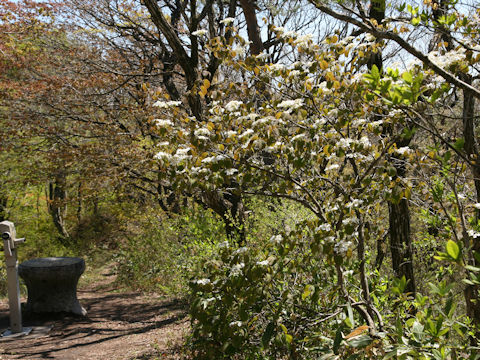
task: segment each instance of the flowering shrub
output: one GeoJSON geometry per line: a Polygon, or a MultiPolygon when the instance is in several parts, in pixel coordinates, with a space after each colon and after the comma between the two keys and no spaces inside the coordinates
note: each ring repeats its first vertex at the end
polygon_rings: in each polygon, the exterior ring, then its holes
{"type": "MultiPolygon", "coordinates": [[[[371,37],[357,36],[340,41],[335,34],[319,45],[310,38],[276,28],[277,38],[302,56],[302,60],[288,65],[266,63],[264,54],[249,57],[237,49],[246,42],[237,35],[233,43],[224,44],[221,38],[209,39],[210,50],[223,59],[225,65],[242,75],[236,83],[203,81],[198,93],[209,100],[206,105],[207,121],[197,122],[176,105],[170,121],[157,121],[158,130],[169,141],[159,143],[156,156],[165,176],[174,181],[174,187],[200,193],[213,190],[225,193],[291,199],[310,211],[293,229],[282,229],[261,245],[237,248],[231,243],[224,243],[217,257],[206,264],[203,276],[191,282],[192,298],[193,343],[199,358],[343,358],[361,356],[368,358],[446,358],[473,353],[476,349],[463,342],[450,341],[455,336],[476,338],[471,325],[455,308],[454,277],[450,275],[449,282],[440,282],[434,277],[452,273],[456,266],[465,271],[460,246],[453,239],[446,242],[446,252],[437,257],[446,264],[443,273],[429,274],[425,280],[434,280],[426,297],[417,292],[415,299],[406,290],[409,284],[405,278],[395,278],[395,274],[380,272],[372,259],[387,231],[385,203],[397,205],[405,199],[433,203],[444,201],[429,188],[429,172],[443,173],[451,164],[464,160],[450,156],[436,144],[439,136],[421,114],[424,109],[448,98],[451,87],[440,83],[436,74],[416,64],[407,69],[366,69],[362,66],[370,54],[380,50],[383,45],[371,37]],[[417,130],[425,135],[423,143],[409,143],[417,130]],[[397,176],[398,169],[418,176],[397,176]],[[425,137],[433,133],[433,141],[425,137]],[[273,91],[258,91],[270,87],[273,91]]],[[[443,207],[451,229],[460,227],[447,208],[459,215],[460,203],[451,199],[443,207]]],[[[458,55],[448,66],[458,64],[465,59],[458,55]]],[[[461,222],[466,234],[474,226],[461,222]]]]}

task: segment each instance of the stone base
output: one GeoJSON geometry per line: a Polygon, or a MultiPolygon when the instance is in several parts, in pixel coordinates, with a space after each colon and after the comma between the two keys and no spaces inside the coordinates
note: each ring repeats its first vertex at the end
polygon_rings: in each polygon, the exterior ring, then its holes
{"type": "Polygon", "coordinates": [[[85,264],[84,260],[80,258],[62,257],[50,257],[29,260],[20,264],[18,268],[20,277],[24,280],[28,291],[28,299],[25,308],[27,312],[39,313],[58,312],[67,312],[82,316],[86,316],[87,312],[78,301],[76,293],[78,280],[85,269],[85,264]]]}
{"type": "Polygon", "coordinates": [[[29,334],[32,330],[32,328],[30,327],[23,327],[21,332],[18,332],[14,333],[9,329],[2,333],[2,338],[13,338],[25,336],[29,334]]]}

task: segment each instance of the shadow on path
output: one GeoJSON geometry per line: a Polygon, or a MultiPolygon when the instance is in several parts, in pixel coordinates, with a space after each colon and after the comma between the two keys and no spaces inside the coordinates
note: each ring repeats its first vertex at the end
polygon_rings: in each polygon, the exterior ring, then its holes
{"type": "MultiPolygon", "coordinates": [[[[0,354],[0,359],[129,359],[128,354],[138,348],[143,351],[150,346],[152,342],[162,341],[168,336],[169,332],[180,331],[187,321],[187,308],[184,302],[176,300],[164,300],[140,295],[136,293],[107,293],[94,290],[79,290],[78,296],[81,303],[86,309],[88,313],[87,317],[72,316],[64,313],[35,315],[31,314],[24,314],[24,326],[36,327],[41,326],[52,326],[52,330],[44,336],[35,333],[35,328],[31,335],[21,338],[8,338],[0,339],[0,354]]],[[[8,309],[4,303],[0,308],[0,328],[2,332],[9,327],[8,309]]]]}

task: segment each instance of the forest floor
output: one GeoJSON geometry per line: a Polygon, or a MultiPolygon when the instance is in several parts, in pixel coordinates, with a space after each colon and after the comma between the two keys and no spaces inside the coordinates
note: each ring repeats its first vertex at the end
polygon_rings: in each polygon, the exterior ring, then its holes
{"type": "MultiPolygon", "coordinates": [[[[145,295],[134,292],[120,292],[116,289],[114,269],[111,265],[101,270],[92,281],[79,284],[78,299],[88,313],[87,317],[78,317],[65,314],[53,314],[38,316],[24,315],[23,324],[34,328],[30,335],[17,338],[0,338],[0,360],[22,359],[103,360],[117,360],[184,359],[182,348],[189,329],[189,324],[186,304],[178,299],[167,298],[156,295],[145,295]]],[[[0,329],[1,333],[9,327],[8,301],[4,298],[0,303],[0,329]]]]}

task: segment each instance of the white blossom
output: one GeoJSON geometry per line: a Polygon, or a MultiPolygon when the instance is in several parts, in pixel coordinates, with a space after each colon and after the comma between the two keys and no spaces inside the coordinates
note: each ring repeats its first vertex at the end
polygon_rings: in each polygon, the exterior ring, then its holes
{"type": "Polygon", "coordinates": [[[329,171],[334,170],[339,168],[341,166],[338,164],[333,164],[329,165],[329,166],[325,168],[325,171],[329,171]]]}
{"type": "Polygon", "coordinates": [[[261,53],[256,56],[257,59],[263,60],[267,59],[270,55],[268,53],[264,52],[261,53]]]}
{"type": "Polygon", "coordinates": [[[219,249],[224,248],[229,248],[229,242],[227,241],[225,241],[223,242],[219,244],[218,243],[218,247],[219,249]]]}
{"type": "Polygon", "coordinates": [[[287,100],[283,101],[279,104],[278,105],[279,108],[286,108],[294,110],[302,106],[303,104],[303,100],[302,98],[298,98],[298,99],[291,100],[287,100]]]}
{"type": "Polygon", "coordinates": [[[226,25],[228,25],[234,22],[235,19],[231,17],[228,17],[224,19],[219,22],[222,23],[226,25]]]}
{"type": "Polygon", "coordinates": [[[340,138],[337,143],[337,147],[344,149],[349,149],[351,144],[352,144],[353,140],[349,138],[340,138]]]}
{"type": "Polygon", "coordinates": [[[165,127],[172,126],[174,125],[172,121],[168,119],[154,119],[155,122],[158,127],[165,127]]]}
{"type": "Polygon", "coordinates": [[[299,134],[297,135],[293,137],[292,137],[290,141],[293,142],[303,138],[305,138],[305,134],[299,134]]]}
{"type": "Polygon", "coordinates": [[[327,82],[323,81],[325,82],[320,83],[318,86],[318,88],[322,90],[323,93],[327,95],[333,92],[332,91],[332,90],[328,88],[327,83],[327,82]]]}
{"type": "Polygon", "coordinates": [[[408,154],[412,152],[412,149],[411,149],[407,146],[403,147],[402,147],[395,150],[395,154],[396,153],[400,155],[403,155],[408,154]]]}
{"type": "Polygon", "coordinates": [[[217,299],[214,297],[210,297],[212,298],[205,299],[201,301],[201,304],[204,310],[207,308],[210,303],[215,301],[217,299]]]}
{"type": "Polygon", "coordinates": [[[302,73],[298,70],[292,70],[291,72],[290,70],[289,76],[293,78],[298,76],[302,73]]]}
{"type": "Polygon", "coordinates": [[[242,270],[245,266],[246,265],[242,262],[243,263],[235,264],[231,269],[230,276],[237,276],[242,274],[242,270]]]}
{"type": "Polygon", "coordinates": [[[167,153],[167,152],[160,151],[153,157],[156,159],[163,160],[167,160],[171,158],[171,154],[167,153]]]}
{"type": "Polygon", "coordinates": [[[351,225],[358,224],[358,219],[356,218],[347,218],[343,220],[342,219],[342,224],[345,225],[351,225]]]}
{"type": "Polygon", "coordinates": [[[375,42],[376,40],[375,36],[371,35],[373,34],[367,33],[367,34],[365,38],[368,42],[375,42]]]}
{"type": "Polygon", "coordinates": [[[197,36],[203,36],[207,34],[207,30],[203,29],[202,29],[192,32],[192,35],[197,36]]]}
{"type": "Polygon", "coordinates": [[[246,51],[246,48],[242,46],[238,46],[231,50],[237,54],[235,55],[239,55],[241,56],[245,55],[246,51]]]}
{"type": "Polygon", "coordinates": [[[225,131],[224,136],[227,138],[229,138],[236,135],[238,133],[235,131],[230,130],[226,132],[225,131]]]}
{"type": "Polygon", "coordinates": [[[299,47],[308,47],[309,45],[309,43],[312,39],[312,34],[305,34],[307,35],[298,36],[295,42],[299,47]]]}
{"type": "Polygon", "coordinates": [[[230,112],[233,112],[238,110],[243,103],[240,101],[233,100],[231,101],[225,105],[225,109],[230,112]]]}
{"type": "Polygon", "coordinates": [[[371,146],[371,143],[368,137],[367,136],[363,136],[359,141],[359,144],[366,148],[371,146]]]}
{"type": "Polygon", "coordinates": [[[444,68],[449,66],[454,63],[463,61],[466,57],[464,47],[457,50],[453,50],[448,52],[443,55],[437,51],[433,51],[428,54],[428,59],[438,66],[444,68]]]}
{"type": "Polygon", "coordinates": [[[480,203],[476,203],[472,206],[476,209],[480,209],[480,203]]]}
{"type": "Polygon", "coordinates": [[[241,327],[243,323],[240,321],[232,321],[234,322],[230,322],[229,325],[231,327],[241,327]]]}
{"type": "Polygon", "coordinates": [[[244,138],[249,136],[253,134],[255,132],[251,129],[248,129],[240,135],[239,138],[244,138]]]}
{"type": "Polygon", "coordinates": [[[256,265],[261,266],[267,266],[269,265],[269,261],[268,260],[264,260],[262,261],[258,261],[257,260],[256,265]]]}
{"type": "Polygon", "coordinates": [[[194,282],[199,285],[206,285],[210,283],[210,279],[206,278],[202,278],[204,279],[199,279],[195,281],[194,282]]]}
{"type": "Polygon", "coordinates": [[[227,176],[231,176],[238,172],[238,170],[234,168],[229,168],[231,169],[226,170],[226,174],[227,176]]]}
{"type": "Polygon", "coordinates": [[[271,237],[269,241],[273,243],[281,243],[283,239],[282,235],[280,234],[276,235],[275,235],[271,237]]]}
{"type": "Polygon", "coordinates": [[[331,229],[331,225],[327,223],[324,223],[320,225],[316,228],[319,230],[324,231],[330,231],[331,229]]]}
{"type": "Polygon", "coordinates": [[[343,255],[346,253],[352,244],[352,242],[350,241],[340,241],[334,245],[334,251],[336,254],[343,255]]]}
{"type": "Polygon", "coordinates": [[[362,205],[363,204],[363,200],[359,199],[355,199],[345,205],[347,206],[345,207],[350,208],[356,208],[362,205]]]}
{"type": "Polygon", "coordinates": [[[206,137],[210,136],[210,131],[208,129],[204,128],[201,128],[194,131],[194,135],[198,138],[203,139],[208,138],[206,137]]]}
{"type": "Polygon", "coordinates": [[[475,239],[479,237],[480,237],[480,233],[473,230],[468,230],[467,232],[469,236],[475,239]]]}
{"type": "Polygon", "coordinates": [[[285,65],[281,64],[273,64],[269,65],[269,70],[272,71],[282,71],[286,69],[285,65]]]}
{"type": "Polygon", "coordinates": [[[167,101],[167,102],[159,100],[153,104],[153,106],[161,108],[177,107],[181,105],[181,101],[167,101]]]}

